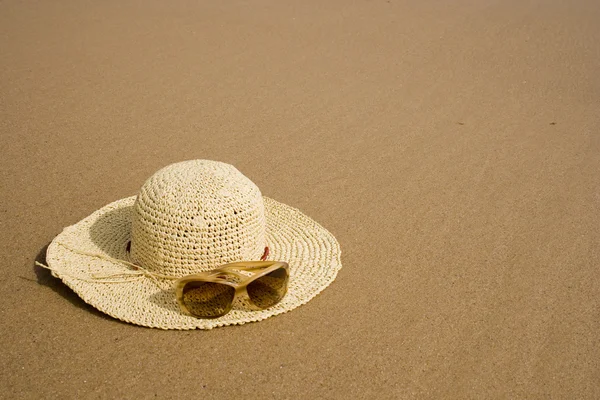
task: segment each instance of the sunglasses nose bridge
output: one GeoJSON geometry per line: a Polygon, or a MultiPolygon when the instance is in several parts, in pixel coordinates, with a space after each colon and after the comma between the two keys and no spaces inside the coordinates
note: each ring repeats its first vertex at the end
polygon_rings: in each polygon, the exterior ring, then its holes
{"type": "Polygon", "coordinates": [[[256,311],[260,309],[254,305],[248,293],[247,289],[247,285],[239,285],[235,287],[235,294],[231,304],[231,309],[250,310],[256,311]]]}

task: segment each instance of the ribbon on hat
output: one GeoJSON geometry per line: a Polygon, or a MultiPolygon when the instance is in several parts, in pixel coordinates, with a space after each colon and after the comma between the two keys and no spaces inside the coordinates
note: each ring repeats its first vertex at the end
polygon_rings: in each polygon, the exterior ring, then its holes
{"type": "MultiPolygon", "coordinates": [[[[154,281],[157,286],[161,287],[158,279],[163,279],[176,280],[180,278],[175,276],[167,275],[153,272],[133,263],[121,259],[117,259],[103,254],[84,251],[74,248],[62,242],[55,242],[65,248],[78,254],[102,259],[110,262],[114,262],[122,264],[133,269],[125,271],[121,271],[101,273],[90,273],[92,279],[85,277],[78,276],[54,269],[36,260],[35,265],[50,270],[55,278],[57,273],[62,274],[84,281],[92,283],[121,283],[128,282],[133,278],[149,277],[154,281]]],[[[260,261],[266,260],[269,254],[269,247],[265,247],[265,251],[260,261]]]]}
{"type": "Polygon", "coordinates": [[[90,272],[91,278],[78,276],[61,271],[50,267],[42,263],[36,261],[34,264],[53,272],[53,276],[56,276],[55,273],[62,274],[81,280],[92,283],[121,283],[128,282],[133,278],[149,277],[160,287],[158,279],[165,279],[174,280],[179,279],[179,277],[157,273],[146,269],[136,264],[123,260],[114,258],[103,254],[84,251],[74,248],[62,242],[55,242],[69,250],[78,254],[102,259],[111,262],[122,264],[128,267],[133,268],[126,271],[121,271],[97,273],[90,272]]]}

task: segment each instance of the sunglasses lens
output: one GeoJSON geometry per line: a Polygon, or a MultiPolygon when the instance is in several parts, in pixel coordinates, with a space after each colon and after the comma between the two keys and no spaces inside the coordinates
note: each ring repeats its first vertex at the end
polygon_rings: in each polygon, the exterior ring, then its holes
{"type": "Polygon", "coordinates": [[[287,288],[288,274],[285,268],[279,268],[266,275],[259,278],[250,283],[247,287],[248,294],[252,302],[257,306],[261,308],[267,308],[273,306],[281,300],[285,294],[287,288]]]}
{"type": "Polygon", "coordinates": [[[191,282],[186,284],[183,290],[183,300],[184,304],[191,314],[197,317],[204,318],[215,318],[223,315],[229,311],[235,294],[235,289],[230,286],[222,284],[209,282],[191,282]]]}

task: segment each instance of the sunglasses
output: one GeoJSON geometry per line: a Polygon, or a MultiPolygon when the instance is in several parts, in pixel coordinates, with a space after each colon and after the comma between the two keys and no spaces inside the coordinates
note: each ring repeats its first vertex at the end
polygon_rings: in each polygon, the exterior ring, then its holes
{"type": "Polygon", "coordinates": [[[289,266],[286,262],[264,261],[250,261],[226,264],[217,269],[183,277],[176,281],[175,286],[177,300],[182,311],[197,318],[216,318],[227,314],[232,308],[234,300],[240,296],[245,297],[255,306],[260,309],[264,309],[274,306],[283,298],[287,291],[289,276],[289,266]]]}

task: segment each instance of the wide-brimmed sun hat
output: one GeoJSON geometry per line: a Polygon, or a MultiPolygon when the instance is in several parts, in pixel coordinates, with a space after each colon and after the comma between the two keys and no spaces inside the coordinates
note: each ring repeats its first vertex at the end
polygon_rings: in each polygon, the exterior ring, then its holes
{"type": "Polygon", "coordinates": [[[138,195],[116,201],[100,209],[76,224],[66,228],[49,245],[46,257],[48,268],[87,303],[114,318],[138,325],[166,329],[210,329],[215,327],[257,321],[286,312],[306,303],[332,283],[341,267],[339,244],[332,234],[297,209],[263,196],[256,185],[231,165],[209,160],[191,160],[170,165],[158,171],[145,182],[138,195]],[[182,313],[176,299],[172,277],[180,277],[211,270],[229,262],[260,260],[265,248],[269,247],[269,260],[286,261],[289,265],[288,292],[277,305],[263,310],[250,309],[240,302],[227,314],[215,319],[196,318],[182,313]]]}

